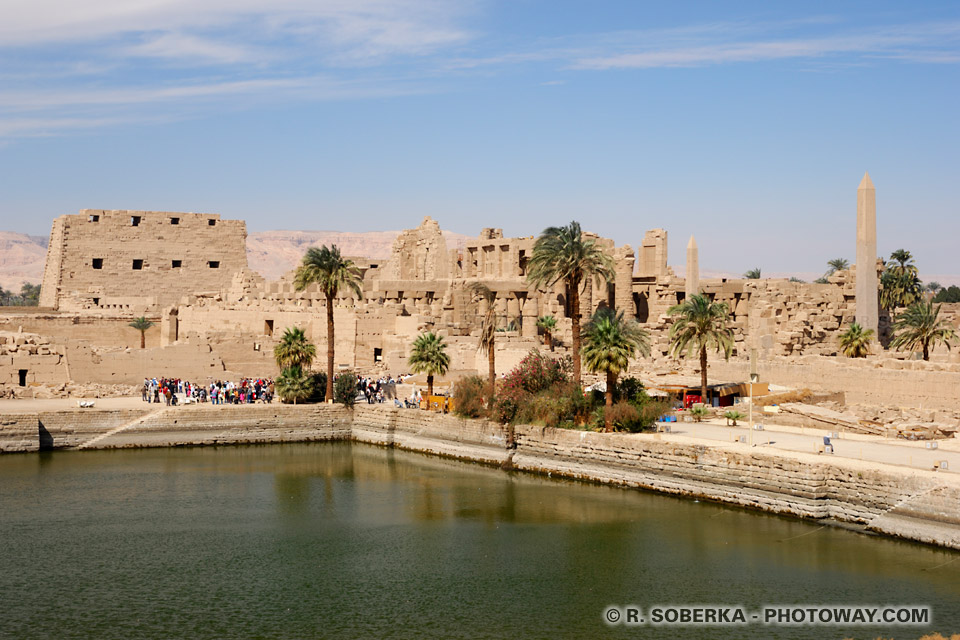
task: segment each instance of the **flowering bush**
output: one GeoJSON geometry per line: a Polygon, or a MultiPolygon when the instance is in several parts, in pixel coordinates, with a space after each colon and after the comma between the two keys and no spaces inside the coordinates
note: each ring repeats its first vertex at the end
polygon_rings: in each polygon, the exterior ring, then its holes
{"type": "Polygon", "coordinates": [[[562,396],[569,391],[570,364],[567,358],[558,360],[545,356],[535,349],[529,352],[517,366],[498,382],[493,416],[502,423],[529,422],[556,422],[560,413],[566,413],[562,410],[564,404],[562,396]],[[534,399],[540,394],[546,394],[546,397],[534,399]]]}

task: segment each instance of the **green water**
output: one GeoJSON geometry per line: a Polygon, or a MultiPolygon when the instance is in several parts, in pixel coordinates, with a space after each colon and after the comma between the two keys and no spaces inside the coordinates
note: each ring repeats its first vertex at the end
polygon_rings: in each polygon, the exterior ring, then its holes
{"type": "Polygon", "coordinates": [[[640,492],[544,478],[375,447],[342,443],[59,453],[0,456],[0,637],[21,638],[728,638],[755,637],[806,638],[877,637],[915,638],[928,630],[960,632],[960,561],[935,569],[960,554],[792,520],[640,492]],[[653,628],[605,627],[601,617],[607,605],[658,603],[765,604],[924,604],[933,607],[934,625],[925,628],[847,629],[835,627],[653,628]]]}

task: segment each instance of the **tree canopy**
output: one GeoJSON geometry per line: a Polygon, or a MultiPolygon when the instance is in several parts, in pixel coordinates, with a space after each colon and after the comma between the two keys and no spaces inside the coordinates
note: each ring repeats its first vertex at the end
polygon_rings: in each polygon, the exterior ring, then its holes
{"type": "Polygon", "coordinates": [[[538,288],[549,288],[561,281],[566,283],[568,291],[572,329],[573,373],[575,382],[579,383],[581,371],[580,345],[580,287],[587,279],[594,278],[598,281],[609,282],[614,276],[614,262],[595,238],[584,237],[579,223],[574,221],[564,227],[550,227],[544,230],[536,240],[528,266],[528,282],[538,288]]]}

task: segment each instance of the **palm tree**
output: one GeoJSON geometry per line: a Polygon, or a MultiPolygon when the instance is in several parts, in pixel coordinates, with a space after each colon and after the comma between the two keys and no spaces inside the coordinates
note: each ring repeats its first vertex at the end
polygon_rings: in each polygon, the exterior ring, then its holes
{"type": "Polygon", "coordinates": [[[412,370],[416,373],[427,373],[428,396],[433,396],[434,375],[443,375],[449,370],[450,358],[446,351],[446,345],[440,336],[428,331],[419,335],[413,344],[408,362],[412,370]]]}
{"type": "Polygon", "coordinates": [[[828,266],[827,277],[833,274],[837,271],[845,270],[849,268],[849,263],[847,259],[841,258],[837,258],[828,261],[828,266]]]}
{"type": "Polygon", "coordinates": [[[742,275],[746,279],[760,279],[761,275],[761,268],[755,268],[750,270],[749,270],[742,275]]]}
{"type": "Polygon", "coordinates": [[[334,301],[342,288],[351,289],[358,297],[362,299],[362,277],[359,270],[351,260],[342,257],[336,245],[324,246],[319,248],[313,247],[309,248],[296,272],[295,285],[297,291],[301,291],[316,282],[326,298],[327,334],[327,373],[326,398],[333,398],[334,370],[334,301]]]}
{"type": "Polygon", "coordinates": [[[542,232],[534,244],[532,255],[528,263],[528,281],[537,288],[549,288],[561,280],[565,282],[568,292],[572,325],[573,376],[576,383],[580,384],[581,369],[580,342],[580,286],[591,277],[608,282],[613,278],[613,260],[593,238],[584,238],[579,223],[574,221],[564,227],[549,227],[542,232]]]}
{"type": "Polygon", "coordinates": [[[947,320],[939,318],[941,305],[934,306],[932,302],[924,301],[919,301],[907,308],[898,318],[893,326],[895,336],[891,344],[894,349],[906,348],[912,350],[921,349],[924,361],[928,361],[930,349],[941,343],[945,344],[949,351],[951,341],[956,340],[957,334],[947,320]]]}
{"type": "Polygon", "coordinates": [[[557,325],[557,319],[551,315],[546,315],[538,318],[537,323],[537,327],[543,330],[545,341],[550,350],[554,352],[553,333],[557,325]]]}
{"type": "Polygon", "coordinates": [[[942,290],[943,286],[939,283],[935,281],[931,281],[925,287],[928,292],[935,294],[942,290]]]}
{"type": "Polygon", "coordinates": [[[712,302],[705,294],[698,294],[668,310],[668,315],[677,316],[677,320],[670,329],[669,334],[673,353],[676,358],[682,353],[690,354],[698,349],[701,369],[701,400],[706,403],[707,375],[707,350],[714,347],[728,359],[733,348],[733,331],[727,325],[729,311],[725,303],[712,302]]]}
{"type": "Polygon", "coordinates": [[[478,282],[469,284],[468,289],[476,296],[487,303],[487,310],[481,325],[481,332],[478,345],[481,352],[487,353],[488,358],[488,383],[489,387],[488,402],[488,407],[492,409],[494,400],[496,377],[495,363],[496,319],[496,302],[497,294],[484,284],[478,282]]]}
{"type": "Polygon", "coordinates": [[[282,369],[295,366],[303,369],[309,369],[316,355],[316,347],[308,341],[302,328],[291,327],[286,329],[280,341],[274,348],[274,356],[278,366],[282,369]]]}
{"type": "Polygon", "coordinates": [[[140,317],[136,318],[127,325],[139,331],[141,336],[140,348],[145,349],[145,332],[155,324],[151,321],[146,319],[144,315],[140,317]]]}
{"type": "Polygon", "coordinates": [[[304,375],[303,371],[297,364],[284,369],[275,381],[275,387],[282,400],[286,402],[291,401],[295,404],[300,400],[305,400],[310,398],[314,391],[314,383],[311,375],[304,375]]]}
{"type": "Polygon", "coordinates": [[[584,340],[583,355],[586,367],[591,371],[606,374],[605,408],[605,432],[612,432],[612,418],[613,394],[618,375],[627,368],[630,360],[638,351],[645,356],[650,355],[650,345],[649,334],[633,320],[625,321],[623,311],[618,313],[605,307],[598,311],[584,328],[584,340]]]}
{"type": "Polygon", "coordinates": [[[909,251],[900,249],[891,253],[891,263],[887,263],[881,279],[880,304],[886,309],[890,310],[901,307],[908,307],[921,298],[922,288],[918,274],[918,270],[909,251]]]}
{"type": "Polygon", "coordinates": [[[869,352],[869,345],[875,335],[873,329],[864,329],[858,322],[853,322],[845,332],[840,335],[839,339],[841,351],[845,356],[853,358],[865,358],[869,352]]]}

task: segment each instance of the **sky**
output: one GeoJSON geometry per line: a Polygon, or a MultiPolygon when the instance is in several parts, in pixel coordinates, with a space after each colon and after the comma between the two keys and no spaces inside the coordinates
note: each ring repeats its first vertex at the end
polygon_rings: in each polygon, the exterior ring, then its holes
{"type": "Polygon", "coordinates": [[[590,230],[637,248],[647,228],[667,229],[671,263],[682,267],[689,236],[696,234],[702,269],[821,272],[829,259],[855,257],[856,188],[867,170],[877,189],[878,253],[910,249],[922,274],[960,274],[955,248],[960,227],[960,2],[674,2],[531,0],[0,0],[0,230],[47,235],[54,217],[88,208],[211,212],[246,221],[249,231],[280,229],[359,231],[412,228],[428,215],[453,232],[475,235],[484,227],[501,227],[506,236],[528,236],[575,219],[590,230]]]}

